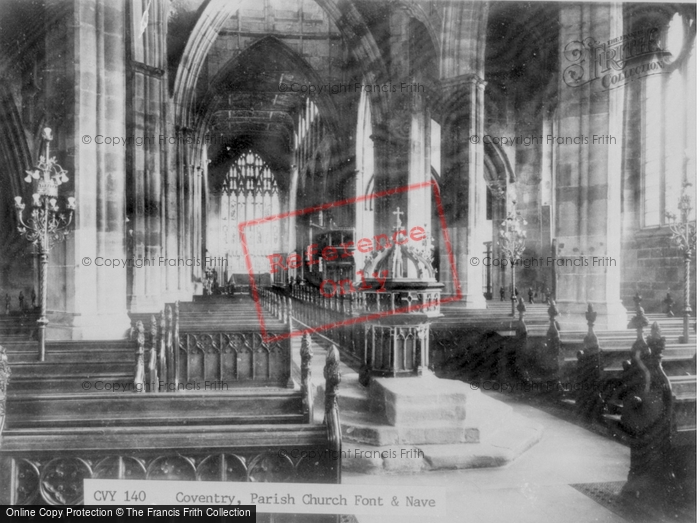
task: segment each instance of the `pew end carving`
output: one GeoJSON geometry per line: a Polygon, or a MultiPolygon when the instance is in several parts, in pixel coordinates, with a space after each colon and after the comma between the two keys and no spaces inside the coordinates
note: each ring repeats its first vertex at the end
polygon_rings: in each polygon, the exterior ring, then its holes
{"type": "Polygon", "coordinates": [[[313,385],[311,377],[311,361],[313,357],[313,352],[311,348],[311,341],[310,336],[307,332],[302,338],[300,351],[301,361],[301,390],[303,401],[304,414],[308,423],[312,423],[313,419],[313,412],[314,396],[313,385]]]}
{"type": "Polygon", "coordinates": [[[518,297],[517,301],[518,319],[511,324],[511,328],[512,336],[508,336],[503,338],[500,357],[499,358],[499,370],[500,380],[503,382],[517,381],[526,384],[531,384],[533,380],[528,369],[531,367],[531,362],[535,360],[536,356],[529,353],[528,340],[528,330],[525,320],[525,315],[527,308],[522,297],[518,297]]]}
{"type": "Polygon", "coordinates": [[[11,373],[11,369],[9,365],[7,354],[5,347],[0,346],[0,436],[4,427],[6,415],[7,392],[11,373]]]}
{"type": "Polygon", "coordinates": [[[668,376],[665,372],[662,363],[666,342],[658,323],[653,322],[649,336],[644,337],[644,329],[650,325],[643,308],[639,304],[635,314],[628,326],[637,330],[637,336],[631,348],[629,360],[623,363],[623,371],[616,379],[607,381],[608,401],[613,397],[620,406],[620,415],[606,414],[605,419],[630,447],[631,451],[629,475],[622,493],[637,499],[644,498],[660,503],[666,508],[671,508],[677,503],[695,496],[696,416],[696,376],[668,376]]]}
{"type": "Polygon", "coordinates": [[[340,366],[340,359],[339,352],[336,346],[332,345],[328,351],[324,369],[325,389],[324,424],[326,428],[329,444],[333,454],[339,458],[335,460],[335,482],[341,483],[341,475],[340,456],[342,456],[342,436],[338,403],[337,396],[341,379],[340,366]]]}
{"type": "Polygon", "coordinates": [[[148,362],[148,367],[147,371],[148,377],[147,390],[150,392],[156,392],[159,390],[158,367],[158,329],[155,316],[152,315],[150,323],[150,352],[148,362]]]}
{"type": "Polygon", "coordinates": [[[145,364],[144,360],[145,354],[145,329],[142,321],[138,321],[133,329],[136,334],[137,349],[136,350],[136,364],[134,382],[134,388],[135,392],[145,392],[145,364]]]}

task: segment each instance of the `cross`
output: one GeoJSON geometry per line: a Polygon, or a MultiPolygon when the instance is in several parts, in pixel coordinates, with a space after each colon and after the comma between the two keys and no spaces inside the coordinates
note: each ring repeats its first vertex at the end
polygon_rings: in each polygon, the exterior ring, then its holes
{"type": "Polygon", "coordinates": [[[407,308],[411,306],[413,301],[417,298],[414,294],[414,293],[409,292],[404,295],[397,295],[398,299],[402,301],[406,302],[407,308]]]}
{"type": "Polygon", "coordinates": [[[401,227],[401,223],[400,216],[404,214],[400,209],[401,208],[397,207],[396,211],[392,213],[392,214],[396,216],[396,227],[399,228],[401,227]]]}

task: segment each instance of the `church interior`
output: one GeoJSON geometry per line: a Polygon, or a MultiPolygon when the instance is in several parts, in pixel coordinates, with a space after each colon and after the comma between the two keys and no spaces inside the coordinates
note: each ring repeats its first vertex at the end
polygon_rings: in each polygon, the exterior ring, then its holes
{"type": "Polygon", "coordinates": [[[0,496],[4,505],[101,505],[89,496],[88,481],[120,479],[328,485],[338,496],[298,498],[294,512],[275,502],[257,504],[257,521],[464,521],[465,514],[485,522],[564,520],[612,522],[696,521],[696,232],[697,100],[696,4],[399,0],[0,0],[0,299],[0,496]],[[355,494],[370,485],[378,494],[401,491],[399,508],[355,494]],[[422,488],[436,498],[418,503],[422,488]]]}

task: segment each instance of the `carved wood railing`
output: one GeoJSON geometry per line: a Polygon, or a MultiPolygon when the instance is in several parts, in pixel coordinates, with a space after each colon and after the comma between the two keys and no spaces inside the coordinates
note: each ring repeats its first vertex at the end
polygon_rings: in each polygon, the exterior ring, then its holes
{"type": "Polygon", "coordinates": [[[204,381],[252,385],[273,385],[286,384],[290,377],[290,338],[265,343],[259,329],[249,328],[234,332],[206,333],[181,333],[179,347],[181,365],[177,370],[180,383],[191,383],[204,381]]]}
{"type": "Polygon", "coordinates": [[[136,367],[134,381],[134,390],[137,392],[145,392],[145,363],[144,359],[145,351],[145,330],[142,321],[138,320],[135,327],[137,345],[136,356],[136,367]]]}
{"type": "Polygon", "coordinates": [[[0,346],[0,433],[1,435],[5,423],[6,409],[7,393],[11,372],[5,347],[0,346]]]}
{"type": "MultiPolygon", "coordinates": [[[[324,368],[325,388],[325,395],[324,424],[327,429],[327,435],[330,447],[337,456],[342,456],[342,436],[337,396],[341,379],[341,374],[339,369],[340,361],[339,353],[337,347],[331,346],[328,351],[326,361],[324,368]]],[[[341,483],[341,468],[339,465],[336,471],[336,479],[337,483],[341,483]]]]}
{"type": "MultiPolygon", "coordinates": [[[[301,325],[294,326],[296,330],[307,327],[314,328],[343,323],[365,313],[365,299],[363,294],[359,293],[341,295],[337,294],[332,297],[323,296],[316,287],[308,286],[297,286],[288,287],[278,287],[259,290],[259,297],[264,308],[281,321],[289,322],[290,316],[301,325]]],[[[366,329],[365,323],[340,325],[323,331],[323,334],[339,347],[339,350],[351,360],[361,362],[363,357],[366,329]]]]}
{"type": "Polygon", "coordinates": [[[546,339],[540,359],[540,365],[545,374],[545,379],[550,380],[554,380],[559,385],[562,354],[561,349],[560,326],[556,318],[559,314],[555,300],[550,298],[549,302],[548,313],[550,324],[546,335],[546,339]]]}
{"type": "Polygon", "coordinates": [[[148,381],[147,391],[154,392],[159,391],[158,366],[157,368],[158,358],[158,331],[155,316],[151,316],[150,329],[150,337],[151,347],[149,355],[147,371],[148,381]]]}
{"type": "Polygon", "coordinates": [[[593,310],[593,306],[589,302],[585,316],[589,330],[583,340],[584,348],[577,353],[575,399],[576,411],[583,420],[591,421],[600,418],[603,412],[603,403],[601,385],[602,374],[601,349],[594,329],[597,313],[593,310]]]}
{"type": "Polygon", "coordinates": [[[311,339],[308,333],[302,337],[300,350],[301,372],[301,390],[303,401],[304,416],[307,422],[311,423],[313,419],[313,411],[314,393],[311,381],[311,361],[313,357],[313,353],[311,347],[311,339]]]}
{"type": "MultiPolygon", "coordinates": [[[[151,316],[148,340],[138,332],[144,327],[138,322],[134,330],[137,334],[137,351],[134,383],[136,391],[158,392],[186,390],[213,388],[243,385],[287,385],[291,375],[290,338],[269,342],[263,340],[258,322],[244,323],[230,331],[180,332],[180,314],[178,301],[172,308],[169,304],[160,315],[160,321],[151,316]],[[140,363],[144,358],[147,364],[140,363]]],[[[272,336],[288,332],[288,325],[266,325],[267,333],[272,336]]],[[[283,306],[279,303],[274,312],[281,318],[287,318],[289,314],[283,311],[283,306]]]]}

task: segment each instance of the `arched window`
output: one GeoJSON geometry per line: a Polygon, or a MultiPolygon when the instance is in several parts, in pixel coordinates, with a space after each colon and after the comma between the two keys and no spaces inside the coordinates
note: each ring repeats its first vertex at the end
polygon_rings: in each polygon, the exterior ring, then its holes
{"type": "MultiPolygon", "coordinates": [[[[265,161],[249,149],[233,163],[227,174],[222,187],[221,217],[222,221],[222,242],[225,246],[232,263],[236,265],[230,272],[246,272],[242,246],[238,234],[238,227],[240,223],[280,214],[280,205],[279,190],[275,177],[265,161]]],[[[269,264],[266,265],[267,256],[278,251],[280,244],[280,227],[279,220],[272,220],[271,222],[253,226],[246,230],[247,247],[256,272],[269,271],[269,264]]]]}
{"type": "Polygon", "coordinates": [[[431,147],[431,168],[439,177],[441,174],[441,127],[439,123],[433,119],[431,119],[431,135],[430,139],[431,147]]]}
{"type": "MultiPolygon", "coordinates": [[[[374,144],[371,138],[372,130],[371,102],[366,92],[362,91],[360,97],[356,146],[356,165],[358,173],[356,179],[355,194],[360,197],[374,193],[374,144]]],[[[368,237],[374,235],[374,200],[359,200],[355,205],[356,237],[368,237]]],[[[358,264],[363,260],[357,259],[358,264]]]]}
{"type": "Polygon", "coordinates": [[[659,46],[665,53],[666,70],[650,75],[643,80],[641,121],[642,139],[642,227],[656,227],[668,224],[667,213],[677,213],[677,207],[684,180],[695,183],[695,92],[696,66],[695,41],[685,57],[681,58],[688,38],[688,29],[681,15],[676,13],[662,32],[659,46]]]}

